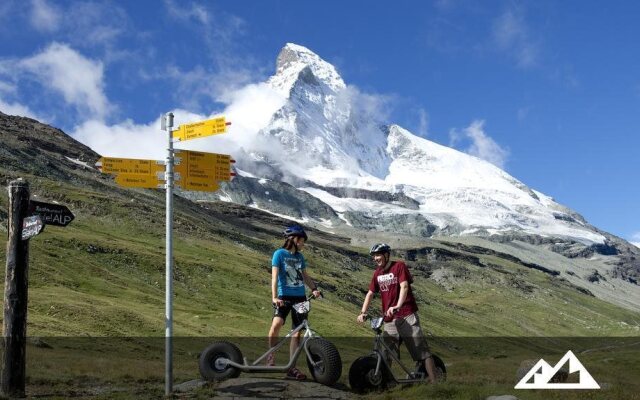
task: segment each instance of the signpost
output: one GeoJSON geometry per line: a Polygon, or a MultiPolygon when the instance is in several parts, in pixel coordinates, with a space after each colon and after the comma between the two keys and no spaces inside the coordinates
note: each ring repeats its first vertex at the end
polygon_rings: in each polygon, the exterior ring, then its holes
{"type": "Polygon", "coordinates": [[[200,179],[192,177],[181,178],[175,180],[175,184],[183,190],[194,191],[213,192],[219,189],[219,186],[217,182],[209,179],[200,179]]]}
{"type": "Polygon", "coordinates": [[[74,214],[65,206],[59,204],[45,203],[33,200],[29,202],[29,213],[32,214],[39,215],[44,223],[45,225],[67,226],[75,218],[74,214]]]}
{"type": "Polygon", "coordinates": [[[172,132],[172,137],[182,141],[194,139],[224,133],[227,131],[227,126],[231,124],[226,122],[225,117],[218,118],[182,125],[176,130],[172,132]]]}
{"type": "Polygon", "coordinates": [[[2,366],[0,386],[0,397],[17,397],[21,398],[25,396],[26,360],[26,340],[27,318],[29,250],[29,239],[37,235],[43,230],[45,225],[55,225],[65,227],[75,218],[73,214],[65,205],[46,203],[30,200],[29,184],[21,179],[9,183],[9,208],[7,226],[8,234],[4,299],[3,329],[2,358],[2,366]]]}
{"type": "Polygon", "coordinates": [[[230,123],[223,117],[182,125],[173,131],[174,116],[171,112],[161,116],[161,129],[167,132],[167,156],[165,161],[106,157],[102,157],[96,165],[102,172],[116,175],[115,180],[120,186],[146,188],[166,188],[166,263],[165,280],[166,284],[165,303],[165,393],[168,397],[173,391],[172,356],[173,316],[172,311],[173,289],[172,279],[173,255],[173,190],[175,185],[185,190],[214,192],[219,189],[218,181],[230,181],[235,174],[231,172],[231,164],[235,162],[229,155],[182,150],[174,150],[172,141],[183,141],[225,133],[230,123]]]}
{"type": "Polygon", "coordinates": [[[21,236],[22,240],[26,240],[37,235],[42,232],[44,228],[44,224],[41,217],[38,215],[34,215],[29,217],[25,217],[23,220],[22,234],[21,236]]]}
{"type": "Polygon", "coordinates": [[[115,177],[115,182],[124,187],[152,188],[164,188],[164,180],[154,175],[140,175],[120,174],[115,177]]]}
{"type": "Polygon", "coordinates": [[[163,173],[165,169],[164,163],[161,161],[141,159],[113,158],[114,157],[101,157],[97,164],[103,173],[116,174],[152,175],[159,173],[163,173]]]}
{"type": "Polygon", "coordinates": [[[231,163],[235,162],[229,155],[212,153],[207,153],[184,150],[179,150],[175,152],[177,156],[175,160],[175,171],[180,177],[199,178],[204,180],[217,181],[230,181],[232,175],[236,175],[231,172],[231,163]]]}

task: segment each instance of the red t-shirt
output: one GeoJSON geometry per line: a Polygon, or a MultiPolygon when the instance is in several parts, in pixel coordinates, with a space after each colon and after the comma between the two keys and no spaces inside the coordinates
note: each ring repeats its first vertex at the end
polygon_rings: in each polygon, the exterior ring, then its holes
{"type": "MultiPolygon", "coordinates": [[[[396,306],[400,293],[400,283],[407,281],[410,285],[413,280],[407,267],[402,261],[394,261],[385,273],[380,267],[375,270],[369,286],[369,290],[375,293],[380,292],[381,295],[383,315],[391,307],[396,306]]],[[[410,286],[405,300],[400,308],[391,319],[385,316],[385,323],[394,319],[404,317],[418,311],[418,308],[410,286]]]]}

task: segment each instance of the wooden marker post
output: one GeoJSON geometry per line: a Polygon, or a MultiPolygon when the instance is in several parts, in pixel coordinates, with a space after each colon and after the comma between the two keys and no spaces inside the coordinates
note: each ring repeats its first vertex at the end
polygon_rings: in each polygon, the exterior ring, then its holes
{"type": "Polygon", "coordinates": [[[29,240],[22,240],[23,220],[27,216],[30,196],[29,183],[20,179],[10,182],[9,189],[8,235],[4,300],[3,339],[4,351],[2,358],[1,384],[0,389],[2,395],[12,397],[25,397],[26,355],[26,326],[28,291],[28,250],[29,240]]]}

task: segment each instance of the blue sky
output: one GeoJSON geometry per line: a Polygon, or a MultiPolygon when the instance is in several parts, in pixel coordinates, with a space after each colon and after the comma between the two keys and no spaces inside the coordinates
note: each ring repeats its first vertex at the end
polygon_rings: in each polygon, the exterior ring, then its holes
{"type": "Polygon", "coordinates": [[[635,242],[640,242],[640,187],[638,179],[640,149],[640,48],[636,45],[640,36],[640,2],[486,1],[321,1],[98,1],[4,0],[0,5],[0,112],[32,116],[100,147],[100,140],[112,133],[130,136],[133,131],[158,134],[154,124],[160,114],[177,108],[198,115],[210,115],[234,102],[234,93],[251,83],[261,82],[274,73],[276,56],[287,41],[304,45],[336,66],[346,83],[378,100],[381,117],[434,141],[488,159],[524,183],[581,213],[595,226],[635,242]],[[87,132],[96,132],[96,136],[87,140],[87,132]]]}

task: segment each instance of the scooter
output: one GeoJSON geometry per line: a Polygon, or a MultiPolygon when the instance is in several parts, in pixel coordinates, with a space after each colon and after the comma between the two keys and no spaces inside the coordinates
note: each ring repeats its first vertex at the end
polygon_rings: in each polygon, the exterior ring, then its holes
{"type": "MultiPolygon", "coordinates": [[[[371,354],[358,358],[352,363],[349,373],[349,382],[353,391],[361,394],[376,390],[383,390],[387,388],[390,383],[409,384],[421,382],[425,382],[429,376],[422,361],[417,361],[413,370],[409,370],[405,365],[401,363],[398,356],[385,342],[382,335],[383,317],[371,318],[371,327],[375,333],[374,346],[371,354]],[[395,376],[391,370],[391,363],[387,357],[395,361],[406,374],[406,378],[399,378],[395,376]]],[[[441,358],[436,355],[432,355],[436,371],[436,378],[440,381],[446,380],[446,368],[444,363],[441,358]]],[[[368,319],[371,317],[367,316],[364,318],[368,319]]]]}
{"type": "MultiPolygon", "coordinates": [[[[250,363],[242,354],[239,348],[231,342],[225,341],[215,342],[208,346],[199,356],[199,368],[201,376],[206,380],[221,380],[238,377],[241,372],[285,372],[295,365],[300,354],[304,352],[309,370],[314,380],[322,384],[331,385],[339,380],[342,370],[342,363],[340,355],[335,346],[312,330],[308,320],[304,319],[301,323],[289,332],[284,338],[254,361],[250,363]],[[305,331],[299,345],[286,365],[267,366],[263,365],[268,355],[274,353],[292,336],[304,329],[305,331]]],[[[310,312],[310,301],[314,295],[310,295],[305,301],[291,305],[300,315],[310,312]]]]}

